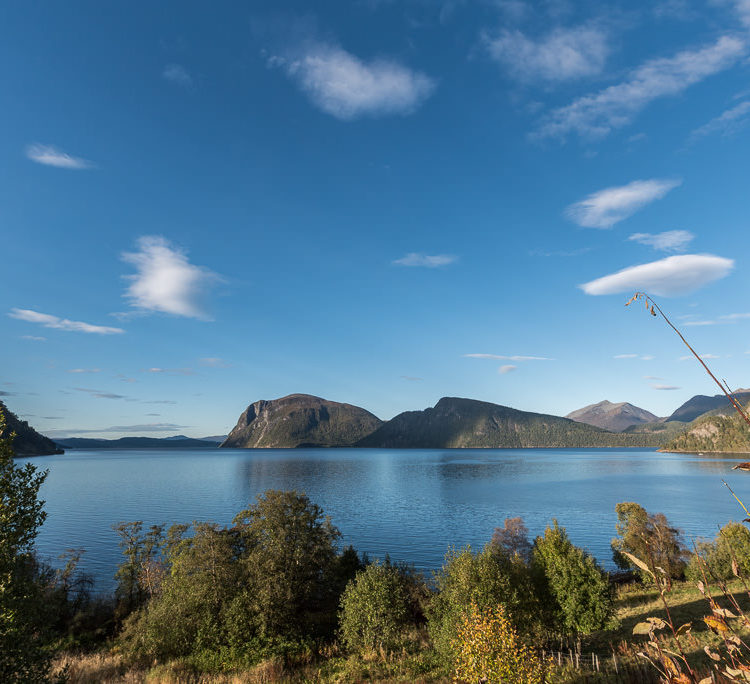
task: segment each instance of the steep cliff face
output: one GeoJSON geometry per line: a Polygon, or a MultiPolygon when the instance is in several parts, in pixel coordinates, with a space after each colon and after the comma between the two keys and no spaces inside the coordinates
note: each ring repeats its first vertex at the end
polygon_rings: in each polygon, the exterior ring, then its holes
{"type": "Polygon", "coordinates": [[[352,445],[378,428],[383,422],[366,410],[356,406],[330,401],[306,394],[295,394],[275,400],[261,400],[249,405],[241,415],[236,426],[220,446],[226,448],[292,448],[304,446],[335,447],[352,445]]]}
{"type": "Polygon", "coordinates": [[[506,448],[555,447],[656,446],[662,442],[657,435],[614,433],[589,425],[561,417],[522,411],[499,405],[469,399],[444,397],[432,408],[399,414],[380,428],[359,442],[357,446],[387,448],[506,448]]]}
{"type": "Polygon", "coordinates": [[[13,445],[17,456],[32,456],[58,454],[64,453],[53,441],[40,434],[25,421],[21,421],[15,414],[8,410],[5,404],[0,400],[0,413],[4,414],[6,426],[2,436],[4,437],[12,433],[16,433],[13,445]]]}

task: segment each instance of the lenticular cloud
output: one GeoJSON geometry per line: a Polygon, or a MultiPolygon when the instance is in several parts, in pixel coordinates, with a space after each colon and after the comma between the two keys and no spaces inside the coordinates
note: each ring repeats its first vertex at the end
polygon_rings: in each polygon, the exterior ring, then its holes
{"type": "Polygon", "coordinates": [[[603,295],[624,293],[640,290],[655,295],[668,297],[687,294],[728,275],[734,267],[734,260],[711,255],[690,254],[670,257],[655,262],[629,267],[615,273],[607,275],[579,286],[587,295],[603,295]]]}

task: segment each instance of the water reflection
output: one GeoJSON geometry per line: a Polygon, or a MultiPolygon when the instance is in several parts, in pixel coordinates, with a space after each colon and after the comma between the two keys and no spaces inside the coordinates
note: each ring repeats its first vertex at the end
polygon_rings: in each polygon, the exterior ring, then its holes
{"type": "Polygon", "coordinates": [[[124,520],[143,520],[145,524],[212,520],[224,525],[268,488],[302,490],[328,514],[343,533],[343,542],[375,556],[390,555],[424,568],[439,568],[448,545],[481,547],[506,517],[522,516],[534,536],[555,518],[567,529],[574,542],[589,549],[601,561],[611,566],[610,538],[615,534],[615,503],[635,500],[652,512],[663,512],[689,536],[714,536],[717,525],[742,517],[740,509],[720,480],[726,478],[741,498],[750,499],[750,474],[730,470],[740,457],[733,455],[708,456],[661,454],[653,451],[592,449],[498,450],[379,450],[375,449],[221,450],[70,452],[62,456],[34,459],[34,464],[51,469],[41,495],[47,500],[48,517],[38,541],[41,552],[53,558],[69,547],[86,547],[85,567],[100,579],[100,586],[108,586],[120,555],[111,525],[124,520]]]}

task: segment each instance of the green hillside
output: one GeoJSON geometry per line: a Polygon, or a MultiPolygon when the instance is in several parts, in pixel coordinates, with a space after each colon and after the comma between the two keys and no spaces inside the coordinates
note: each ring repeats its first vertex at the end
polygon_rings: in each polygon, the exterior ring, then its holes
{"type": "Polygon", "coordinates": [[[433,408],[399,414],[370,435],[358,442],[357,446],[387,448],[522,448],[545,447],[658,447],[664,441],[659,433],[616,433],[561,417],[522,411],[486,402],[460,398],[442,398],[433,408]]]}
{"type": "Polygon", "coordinates": [[[667,442],[663,448],[665,451],[686,452],[750,452],[750,427],[737,413],[731,415],[704,415],[692,422],[684,433],[667,442]]]}

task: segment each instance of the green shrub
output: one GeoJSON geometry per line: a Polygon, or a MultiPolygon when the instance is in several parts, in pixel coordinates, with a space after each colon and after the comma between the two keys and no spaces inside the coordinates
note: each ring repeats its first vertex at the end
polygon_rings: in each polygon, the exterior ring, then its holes
{"type": "MultiPolygon", "coordinates": [[[[730,522],[721,528],[715,539],[710,542],[699,543],[697,550],[706,565],[709,579],[713,576],[723,580],[731,579],[734,575],[732,568],[732,558],[736,559],[738,570],[743,578],[750,579],[750,531],[745,525],[735,522],[730,522]]],[[[692,581],[703,580],[703,575],[696,554],[692,554],[685,573],[687,578],[692,581]]]]}
{"type": "Polygon", "coordinates": [[[594,558],[580,548],[573,545],[564,528],[560,528],[555,520],[552,527],[547,527],[544,534],[535,540],[532,558],[532,566],[538,579],[538,593],[549,598],[547,607],[552,616],[552,625],[564,633],[587,634],[607,627],[614,613],[613,592],[608,575],[599,567],[594,558]]]}
{"type": "Polygon", "coordinates": [[[365,568],[347,586],[341,600],[340,623],[341,636],[348,649],[352,651],[374,651],[379,649],[392,650],[399,644],[402,631],[408,621],[409,613],[409,597],[400,572],[395,566],[383,565],[376,561],[365,568]]]}
{"type": "Polygon", "coordinates": [[[233,653],[232,658],[248,662],[281,648],[287,650],[312,638],[333,633],[340,594],[355,566],[356,554],[351,549],[338,557],[335,545],[339,532],[313,503],[302,493],[270,491],[258,497],[257,503],[235,517],[233,527],[225,528],[209,523],[194,523],[192,536],[186,535],[186,526],[172,528],[168,533],[163,548],[164,573],[146,604],[126,621],[121,638],[122,651],[134,660],[182,658],[208,652],[233,653]]]}
{"type": "Polygon", "coordinates": [[[480,610],[503,605],[516,626],[523,626],[525,632],[531,632],[539,625],[540,610],[528,568],[517,556],[509,557],[488,543],[482,552],[474,554],[469,546],[459,551],[453,550],[449,551],[442,569],[435,574],[435,582],[437,590],[427,606],[428,628],[436,649],[447,661],[452,662],[454,658],[454,641],[459,625],[474,605],[480,610]]]}
{"type": "MultiPolygon", "coordinates": [[[[681,579],[684,575],[689,553],[682,540],[680,530],[671,526],[663,513],[648,514],[642,506],[633,502],[624,502],[616,505],[615,509],[618,519],[616,526],[618,537],[612,540],[613,559],[617,566],[623,569],[637,568],[622,552],[629,553],[646,563],[653,572],[659,572],[657,568],[663,569],[668,583],[673,579],[681,579]]],[[[651,582],[650,576],[640,569],[638,573],[643,581],[651,582]]]]}

